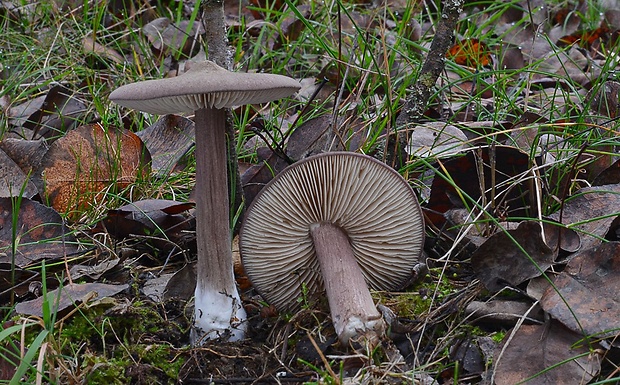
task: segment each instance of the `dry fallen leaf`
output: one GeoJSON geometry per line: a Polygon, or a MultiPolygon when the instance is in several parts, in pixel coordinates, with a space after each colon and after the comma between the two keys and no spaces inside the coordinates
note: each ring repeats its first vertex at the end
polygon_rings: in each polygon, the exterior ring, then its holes
{"type": "Polygon", "coordinates": [[[306,121],[297,127],[291,134],[286,145],[286,153],[288,157],[294,161],[298,161],[314,154],[324,152],[328,145],[327,141],[329,136],[333,129],[332,124],[333,118],[328,115],[323,115],[306,121]]]}
{"type": "Polygon", "coordinates": [[[0,197],[9,197],[21,195],[30,198],[37,194],[37,187],[31,182],[29,178],[22,170],[4,151],[0,150],[0,197]],[[19,193],[23,190],[23,194],[19,193]]]}
{"type": "Polygon", "coordinates": [[[14,262],[16,266],[26,267],[43,259],[55,260],[77,252],[77,248],[74,236],[70,234],[70,230],[64,225],[61,216],[54,210],[37,202],[23,198],[18,206],[16,198],[0,198],[0,254],[0,262],[11,262],[13,240],[17,242],[16,252],[14,262]],[[17,230],[14,238],[12,231],[12,223],[13,215],[17,215],[17,230]]]}
{"type": "Polygon", "coordinates": [[[523,322],[526,324],[539,323],[544,321],[545,315],[540,306],[532,306],[532,301],[520,300],[491,299],[487,301],[473,301],[468,304],[464,310],[464,313],[467,317],[472,319],[474,324],[494,328],[499,326],[507,328],[512,327],[519,322],[523,322]]]}
{"type": "Polygon", "coordinates": [[[472,266],[477,275],[487,288],[492,291],[499,291],[508,284],[516,286],[531,278],[536,277],[551,266],[557,254],[546,244],[543,238],[540,223],[533,221],[527,221],[519,224],[517,229],[498,232],[487,239],[471,256],[472,266]]]}
{"type": "Polygon", "coordinates": [[[195,219],[187,212],[194,207],[194,203],[186,203],[160,199],[147,199],[125,205],[117,209],[109,210],[107,216],[101,221],[108,232],[117,239],[122,239],[133,236],[149,235],[149,241],[159,250],[169,250],[178,245],[184,248],[191,241],[195,240],[195,236],[188,234],[189,230],[195,230],[195,219]]]}
{"type": "Polygon", "coordinates": [[[595,177],[592,183],[593,186],[598,186],[612,184],[620,184],[620,160],[616,160],[613,164],[605,169],[595,177]]]}
{"type": "Polygon", "coordinates": [[[473,38],[471,39],[462,39],[450,48],[446,56],[451,59],[457,64],[465,66],[477,68],[482,67],[489,66],[492,62],[491,52],[485,43],[478,40],[478,39],[473,38]]]}
{"type": "Polygon", "coordinates": [[[190,300],[195,293],[196,279],[196,268],[195,264],[187,264],[172,275],[166,283],[163,291],[163,295],[162,299],[167,300],[173,299],[178,300],[190,300]]]}
{"type": "Polygon", "coordinates": [[[595,353],[590,354],[589,348],[585,342],[578,343],[583,337],[564,328],[558,323],[552,321],[550,325],[522,325],[513,336],[510,332],[507,333],[502,345],[496,349],[494,356],[494,376],[496,385],[513,385],[518,383],[544,385],[551,385],[587,383],[600,371],[599,357],[595,353]]]}
{"type": "Polygon", "coordinates": [[[123,57],[117,51],[113,49],[100,44],[95,39],[92,35],[88,35],[83,38],[82,43],[82,48],[85,53],[91,53],[108,59],[117,64],[123,64],[125,61],[123,57]]]}
{"type": "Polygon", "coordinates": [[[134,134],[126,130],[106,129],[98,124],[80,126],[53,143],[43,159],[38,174],[43,180],[45,200],[60,213],[67,213],[72,219],[81,214],[95,202],[103,199],[108,192],[116,192],[135,182],[142,173],[147,173],[149,156],[140,139],[134,134]]]}
{"type": "Polygon", "coordinates": [[[194,122],[186,118],[176,115],[165,115],[154,124],[145,129],[135,133],[144,143],[150,154],[152,159],[151,168],[155,176],[163,178],[167,176],[174,170],[178,163],[187,153],[194,144],[194,122]]]}
{"type": "Polygon", "coordinates": [[[121,258],[113,258],[99,261],[94,264],[88,265],[76,264],[72,265],[69,271],[69,274],[74,281],[86,278],[90,280],[98,280],[104,274],[116,268],[119,264],[121,258]]]}
{"type": "Polygon", "coordinates": [[[606,81],[599,87],[594,88],[589,91],[584,102],[585,106],[590,108],[593,111],[605,117],[616,118],[620,112],[620,102],[619,98],[620,86],[620,82],[610,81],[606,81]]]}
{"type": "Polygon", "coordinates": [[[443,122],[430,122],[426,123],[422,123],[410,129],[410,136],[407,153],[419,157],[427,157],[432,156],[445,157],[454,155],[464,148],[468,139],[461,129],[443,122]]]}
{"type": "Polygon", "coordinates": [[[10,118],[9,122],[22,137],[29,139],[38,139],[43,138],[53,139],[62,135],[65,131],[77,126],[77,123],[85,120],[88,109],[86,105],[75,92],[60,85],[57,85],[50,88],[46,94],[20,104],[11,108],[8,114],[10,118]]]}
{"type": "Polygon", "coordinates": [[[611,224],[616,216],[620,215],[620,185],[617,184],[613,185],[606,185],[584,188],[579,190],[572,196],[566,199],[562,209],[549,217],[557,221],[561,218],[564,225],[580,233],[581,239],[581,249],[587,249],[599,245],[602,239],[607,233],[611,224]]]}
{"type": "Polygon", "coordinates": [[[332,115],[324,115],[307,120],[295,128],[289,137],[286,146],[286,155],[295,162],[312,155],[327,151],[357,151],[366,139],[368,128],[358,118],[339,119],[334,123],[332,115]]]}
{"type": "Polygon", "coordinates": [[[525,217],[529,216],[530,206],[529,185],[524,177],[528,171],[530,166],[529,155],[513,147],[505,146],[497,146],[492,148],[486,147],[465,151],[463,156],[456,156],[446,160],[438,161],[436,167],[437,171],[446,177],[435,175],[432,182],[430,197],[426,207],[425,215],[435,226],[440,227],[445,223],[444,213],[453,208],[473,207],[474,203],[468,198],[472,199],[482,206],[495,205],[486,208],[488,212],[500,218],[508,216],[525,217]]]}
{"type": "Polygon", "coordinates": [[[47,151],[48,147],[45,139],[33,140],[29,140],[9,137],[3,139],[0,143],[0,147],[21,169],[25,173],[31,173],[39,167],[41,160],[47,151]]]}
{"type": "Polygon", "coordinates": [[[553,280],[555,287],[548,287],[540,301],[542,308],[573,331],[597,337],[617,337],[620,333],[620,242],[610,242],[591,249],[583,250],[576,256],[571,259],[564,271],[553,280]]]}
{"type": "Polygon", "coordinates": [[[267,152],[267,158],[263,159],[260,163],[251,166],[245,170],[241,176],[241,180],[246,207],[249,205],[262,189],[274,176],[285,168],[288,164],[284,159],[267,149],[263,149],[266,151],[257,151],[260,157],[260,152],[267,152]]]}
{"type": "Polygon", "coordinates": [[[9,303],[12,296],[18,298],[23,297],[29,293],[29,285],[36,279],[40,280],[40,273],[13,265],[9,262],[0,262],[0,300],[3,303],[9,303]]]}
{"type": "MultiPolygon", "coordinates": [[[[52,313],[64,311],[78,302],[86,303],[87,304],[95,299],[100,300],[105,297],[110,297],[119,293],[130,286],[126,284],[121,284],[117,285],[98,283],[87,283],[83,284],[69,284],[47,293],[47,299],[49,302],[52,313]]],[[[16,312],[22,314],[43,317],[43,305],[44,297],[42,296],[33,300],[21,302],[15,306],[16,312]]]]}
{"type": "Polygon", "coordinates": [[[143,27],[142,31],[151,44],[153,52],[160,57],[164,57],[172,53],[178,52],[182,52],[184,56],[189,57],[195,56],[200,49],[201,45],[197,41],[198,38],[204,31],[201,23],[194,23],[190,25],[190,20],[182,20],[178,23],[174,23],[169,19],[165,17],[160,17],[150,22],[143,27]]]}

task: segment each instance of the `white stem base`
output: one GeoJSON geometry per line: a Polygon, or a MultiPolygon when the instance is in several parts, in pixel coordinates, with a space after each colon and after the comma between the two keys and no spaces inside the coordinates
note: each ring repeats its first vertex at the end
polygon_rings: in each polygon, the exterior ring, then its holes
{"type": "Polygon", "coordinates": [[[193,346],[199,346],[206,340],[220,339],[230,341],[237,341],[244,339],[247,326],[247,317],[246,312],[242,305],[240,298],[236,291],[232,294],[221,293],[213,292],[209,293],[202,290],[197,286],[195,294],[195,316],[194,325],[191,331],[191,342],[193,346]]]}
{"type": "Polygon", "coordinates": [[[194,346],[199,345],[206,340],[223,339],[231,341],[243,339],[246,326],[246,313],[243,308],[234,278],[230,231],[226,149],[227,145],[225,130],[226,118],[226,110],[206,108],[195,112],[196,194],[197,283],[195,293],[195,318],[191,339],[194,346]]]}

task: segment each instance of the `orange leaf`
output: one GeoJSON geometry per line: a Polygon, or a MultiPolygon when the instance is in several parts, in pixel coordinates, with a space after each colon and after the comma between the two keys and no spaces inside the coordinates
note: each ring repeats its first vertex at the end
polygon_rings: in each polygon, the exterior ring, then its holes
{"type": "Polygon", "coordinates": [[[491,56],[488,47],[477,39],[464,39],[458,42],[450,48],[447,54],[448,58],[450,58],[457,64],[472,67],[487,66],[491,64],[491,56]]]}
{"type": "Polygon", "coordinates": [[[586,30],[578,31],[572,34],[561,37],[558,41],[557,46],[566,46],[574,44],[577,44],[581,47],[588,49],[591,47],[594,42],[600,39],[603,42],[608,40],[611,31],[608,27],[603,26],[593,30],[586,30]]]}
{"type": "Polygon", "coordinates": [[[144,165],[150,158],[141,140],[133,132],[111,128],[105,129],[99,124],[82,126],[70,131],[63,137],[54,142],[42,160],[40,172],[44,182],[45,198],[50,205],[61,213],[68,213],[73,218],[105,196],[106,192],[120,190],[135,182],[139,175],[146,170],[144,165]]]}

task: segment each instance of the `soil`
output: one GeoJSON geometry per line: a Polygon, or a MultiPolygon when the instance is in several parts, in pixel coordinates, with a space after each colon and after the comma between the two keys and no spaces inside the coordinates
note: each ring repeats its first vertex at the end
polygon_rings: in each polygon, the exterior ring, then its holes
{"type": "MultiPolygon", "coordinates": [[[[354,349],[343,347],[337,339],[329,318],[325,312],[314,310],[303,310],[286,320],[282,316],[278,316],[272,308],[261,307],[257,299],[250,299],[247,292],[244,298],[250,324],[246,339],[238,342],[208,341],[201,347],[189,348],[189,333],[185,333],[175,341],[171,341],[168,333],[151,336],[155,345],[159,337],[162,344],[174,344],[177,352],[185,361],[178,374],[178,384],[249,384],[302,383],[319,381],[322,377],[330,375],[330,369],[338,376],[353,377],[363,368],[375,367],[366,355],[357,353],[354,349]]],[[[391,336],[400,342],[400,351],[389,341],[373,355],[374,364],[391,360],[390,351],[398,357],[402,353],[410,356],[411,335],[395,333],[391,336]]],[[[189,315],[193,309],[180,300],[165,304],[165,319],[182,323],[181,328],[189,330],[189,315]]],[[[153,368],[136,366],[128,369],[126,374],[136,384],[151,384],[153,368]],[[144,376],[142,371],[150,371],[151,376],[144,376]]],[[[400,379],[393,381],[384,381],[380,383],[401,383],[400,379]]],[[[400,371],[409,365],[405,364],[400,371]]]]}

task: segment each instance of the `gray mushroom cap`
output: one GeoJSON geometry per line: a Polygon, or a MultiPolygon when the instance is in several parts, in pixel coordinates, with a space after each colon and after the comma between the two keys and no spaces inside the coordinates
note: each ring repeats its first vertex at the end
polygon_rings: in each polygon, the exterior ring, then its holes
{"type": "Polygon", "coordinates": [[[162,115],[172,113],[192,112],[204,108],[226,108],[248,104],[263,103],[279,99],[291,95],[301,87],[298,81],[289,77],[275,74],[230,72],[210,61],[194,62],[188,71],[177,77],[143,81],[129,84],[119,87],[110,94],[109,99],[120,105],[149,113],[162,115]]]}
{"type": "Polygon", "coordinates": [[[240,234],[240,250],[244,268],[253,285],[265,300],[281,311],[293,311],[299,308],[298,298],[302,298],[302,286],[306,287],[309,295],[316,296],[324,292],[323,281],[310,234],[310,225],[314,223],[329,222],[343,229],[348,236],[355,256],[369,287],[376,290],[397,290],[411,277],[412,270],[419,260],[424,242],[424,227],[422,214],[415,194],[404,178],[385,164],[369,156],[348,152],[332,152],[309,157],[290,166],[266,185],[248,209],[240,234]]]}

